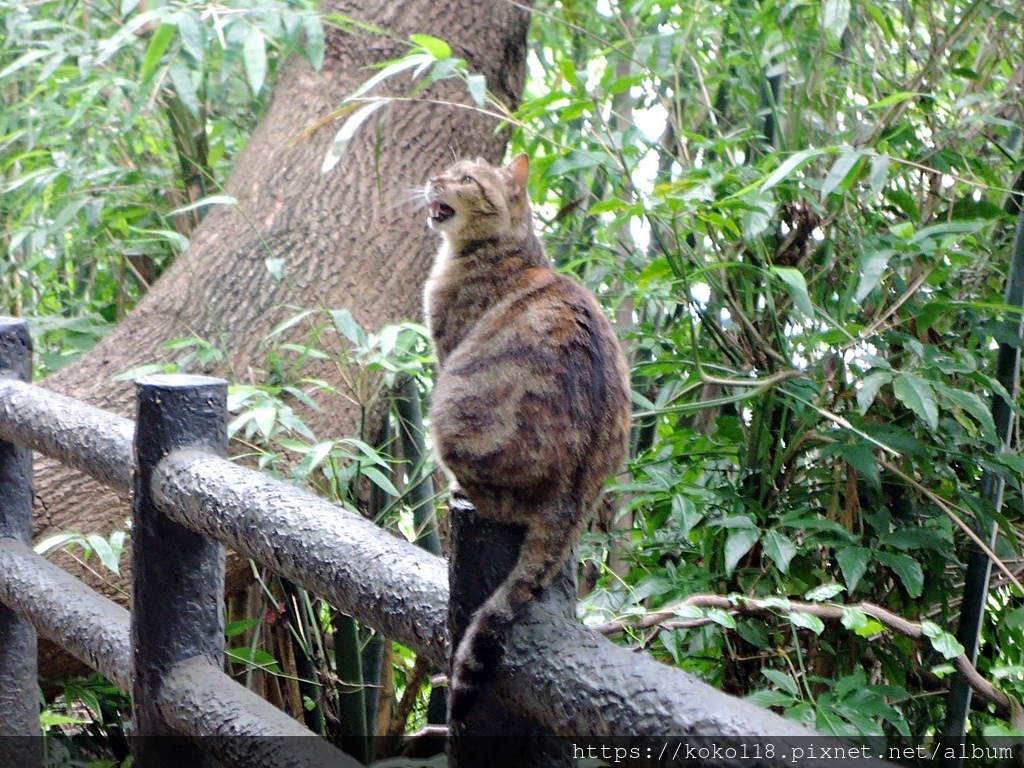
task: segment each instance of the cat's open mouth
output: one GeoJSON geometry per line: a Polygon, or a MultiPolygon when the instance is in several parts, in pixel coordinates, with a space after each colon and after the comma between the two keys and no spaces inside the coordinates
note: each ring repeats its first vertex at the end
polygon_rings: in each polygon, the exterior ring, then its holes
{"type": "Polygon", "coordinates": [[[455,214],[455,210],[451,207],[438,200],[433,200],[429,206],[429,217],[432,222],[438,223],[442,223],[452,218],[455,214]]]}

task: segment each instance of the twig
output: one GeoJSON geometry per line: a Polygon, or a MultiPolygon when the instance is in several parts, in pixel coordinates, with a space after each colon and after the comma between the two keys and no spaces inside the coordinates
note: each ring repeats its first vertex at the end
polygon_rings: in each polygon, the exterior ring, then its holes
{"type": "MultiPolygon", "coordinates": [[[[670,620],[684,607],[711,608],[724,610],[736,615],[758,616],[765,615],[788,615],[792,613],[806,613],[825,621],[840,621],[845,611],[852,610],[862,612],[894,632],[915,640],[927,637],[920,624],[909,620],[879,606],[866,602],[849,605],[795,601],[762,601],[741,596],[726,596],[710,594],[700,594],[691,596],[666,608],[633,620],[626,619],[612,621],[593,627],[595,631],[608,636],[615,636],[630,630],[638,630],[675,625],[670,620]]],[[[983,678],[965,654],[961,653],[949,660],[961,674],[979,699],[994,706],[997,716],[1006,720],[1016,729],[1024,728],[1024,708],[1019,701],[1000,690],[983,678]]]]}

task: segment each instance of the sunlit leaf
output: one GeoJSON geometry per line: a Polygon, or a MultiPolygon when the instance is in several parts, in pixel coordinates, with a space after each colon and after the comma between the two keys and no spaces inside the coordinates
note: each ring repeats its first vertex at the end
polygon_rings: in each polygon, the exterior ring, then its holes
{"type": "Polygon", "coordinates": [[[785,284],[797,308],[808,318],[813,318],[815,314],[813,305],[809,296],[807,283],[805,277],[798,269],[790,267],[772,267],[770,271],[785,284]]]}
{"type": "Polygon", "coordinates": [[[139,80],[145,84],[152,78],[175,33],[175,27],[170,24],[162,23],[150,39],[139,73],[139,80]]]}
{"type": "Polygon", "coordinates": [[[325,174],[335,167],[342,157],[361,126],[380,109],[389,103],[389,99],[380,99],[365,103],[348,118],[336,134],[321,167],[321,173],[325,174]]]}
{"type": "Polygon", "coordinates": [[[822,13],[822,26],[833,43],[839,43],[849,23],[851,4],[850,0],[825,0],[822,13]]]}
{"type": "Polygon", "coordinates": [[[806,600],[818,602],[831,600],[846,590],[842,585],[833,582],[820,585],[806,592],[804,596],[806,600]]]}
{"type": "Polygon", "coordinates": [[[439,60],[448,59],[452,56],[452,52],[448,43],[439,38],[423,34],[413,34],[409,38],[413,43],[427,51],[430,55],[439,60]]]}
{"type": "Polygon", "coordinates": [[[840,188],[846,182],[858,165],[863,156],[862,152],[858,150],[846,150],[834,162],[822,185],[821,192],[822,197],[826,197],[834,191],[840,188]]]}
{"type": "Polygon", "coordinates": [[[243,47],[242,57],[245,72],[252,95],[257,96],[261,90],[266,79],[267,67],[266,41],[261,31],[255,27],[248,29],[243,47]]]}
{"type": "Polygon", "coordinates": [[[955,658],[964,652],[964,648],[954,635],[943,629],[938,625],[928,620],[921,620],[921,626],[923,634],[930,639],[932,646],[947,659],[955,658]]]}
{"type": "Polygon", "coordinates": [[[926,380],[914,373],[906,372],[898,375],[893,381],[893,391],[896,397],[921,418],[933,432],[938,427],[938,409],[934,390],[931,384],[926,380]]]}

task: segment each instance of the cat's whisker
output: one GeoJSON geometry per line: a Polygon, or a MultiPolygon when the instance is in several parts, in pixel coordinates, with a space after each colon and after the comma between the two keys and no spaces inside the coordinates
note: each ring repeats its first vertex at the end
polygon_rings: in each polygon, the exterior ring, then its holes
{"type": "Polygon", "coordinates": [[[428,203],[423,186],[400,187],[396,190],[394,196],[394,200],[388,208],[391,210],[408,207],[418,211],[426,207],[428,203]]]}

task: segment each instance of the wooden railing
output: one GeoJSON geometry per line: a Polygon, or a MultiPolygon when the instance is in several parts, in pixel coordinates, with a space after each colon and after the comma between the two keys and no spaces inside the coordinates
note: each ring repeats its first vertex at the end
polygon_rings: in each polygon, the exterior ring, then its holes
{"type": "MultiPolygon", "coordinates": [[[[223,598],[225,546],[264,565],[443,668],[447,662],[448,577],[444,560],[385,532],[371,522],[294,487],[226,461],[226,384],[223,380],[183,375],[146,377],[137,381],[137,420],[133,422],[29,383],[32,345],[24,322],[0,317],[0,639],[0,734],[39,737],[36,632],[51,640],[131,694],[134,704],[133,765],[148,768],[214,765],[212,759],[229,766],[354,766],[359,764],[224,674],[223,598]],[[32,450],[54,458],[122,492],[132,491],[132,612],[123,609],[35,553],[31,548],[32,450]],[[168,740],[188,736],[170,750],[168,740]]],[[[562,764],[570,764],[575,744],[600,743],[610,738],[657,741],[695,737],[771,737],[776,745],[817,735],[772,713],[719,692],[687,674],[616,645],[539,604],[510,635],[496,684],[507,706],[573,744],[562,764]]],[[[671,765],[679,758],[646,747],[641,759],[616,764],[671,765]]],[[[40,738],[0,740],[2,749],[38,750],[40,738]]],[[[785,749],[774,749],[749,765],[789,764],[785,749]]],[[[0,765],[34,765],[39,755],[0,755],[0,765]]],[[[508,733],[509,722],[495,725],[508,733]]]]}

